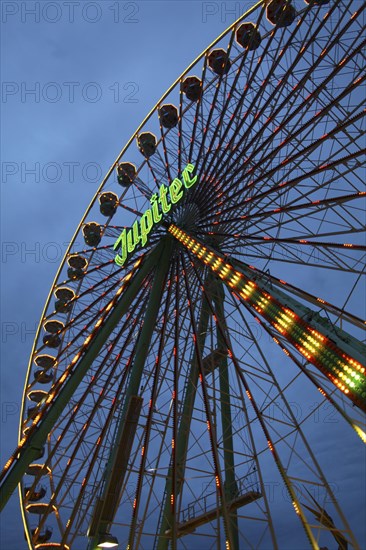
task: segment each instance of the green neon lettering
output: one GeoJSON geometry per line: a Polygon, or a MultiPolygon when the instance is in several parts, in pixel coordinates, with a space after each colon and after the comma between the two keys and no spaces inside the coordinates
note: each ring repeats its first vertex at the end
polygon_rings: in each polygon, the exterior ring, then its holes
{"type": "Polygon", "coordinates": [[[172,205],[173,204],[175,204],[179,202],[183,196],[184,191],[183,191],[181,179],[175,178],[171,183],[169,187],[169,193],[172,205]]]}
{"type": "Polygon", "coordinates": [[[126,229],[124,229],[121,233],[114,245],[114,250],[118,249],[120,246],[121,250],[121,255],[116,254],[115,259],[116,264],[122,267],[124,264],[127,258],[127,252],[126,233],[126,229]]]}
{"type": "Polygon", "coordinates": [[[140,242],[142,247],[146,245],[150,233],[153,229],[155,225],[159,224],[163,218],[163,215],[168,213],[171,210],[172,204],[177,204],[183,198],[185,191],[194,185],[197,181],[197,176],[190,177],[195,168],[193,164],[187,164],[182,173],[183,184],[181,179],[175,178],[167,188],[164,184],[160,184],[159,193],[154,193],[150,199],[151,207],[144,212],[140,219],[135,221],[130,229],[124,229],[114,244],[114,250],[120,249],[120,253],[115,256],[115,263],[121,267],[125,264],[129,254],[133,253],[140,242]]]}
{"type": "Polygon", "coordinates": [[[182,173],[184,184],[187,189],[191,187],[196,183],[197,179],[197,175],[192,178],[191,179],[190,175],[194,170],[194,165],[188,163],[182,173]]]}
{"type": "Polygon", "coordinates": [[[140,221],[136,220],[133,225],[132,227],[133,228],[128,231],[127,236],[127,249],[128,253],[132,253],[133,252],[140,241],[139,228],[139,222],[140,221]]]}
{"type": "Polygon", "coordinates": [[[160,193],[159,201],[161,205],[163,214],[165,214],[169,212],[171,208],[171,204],[168,203],[167,198],[168,188],[163,184],[162,184],[159,191],[160,193]]]}
{"type": "Polygon", "coordinates": [[[162,216],[159,212],[159,209],[158,196],[155,192],[151,197],[150,202],[152,205],[153,220],[155,224],[160,222],[162,218],[162,216]]]}
{"type": "Polygon", "coordinates": [[[149,234],[153,226],[153,218],[152,213],[150,209],[147,209],[141,218],[140,225],[141,241],[141,245],[144,246],[147,242],[148,238],[148,234],[149,234]]]}

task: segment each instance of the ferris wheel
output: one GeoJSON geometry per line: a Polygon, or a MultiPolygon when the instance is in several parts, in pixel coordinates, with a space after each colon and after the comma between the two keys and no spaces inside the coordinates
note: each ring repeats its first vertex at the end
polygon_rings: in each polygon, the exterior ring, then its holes
{"type": "Polygon", "coordinates": [[[83,216],[58,271],[46,303],[32,351],[24,393],[18,446],[1,473],[3,502],[18,484],[29,549],[93,549],[118,546],[129,550],[295,548],[287,533],[296,531],[297,548],[361,548],[353,524],[323,466],[320,424],[313,421],[324,408],[338,421],[328,431],[344,429],[361,449],[365,439],[366,392],[363,296],[365,281],[364,87],[365,5],[357,0],[274,0],[255,4],[208,47],[171,86],[118,155],[83,216]],[[316,401],[311,411],[300,405],[316,401]],[[278,487],[282,498],[273,498],[278,487]]]}

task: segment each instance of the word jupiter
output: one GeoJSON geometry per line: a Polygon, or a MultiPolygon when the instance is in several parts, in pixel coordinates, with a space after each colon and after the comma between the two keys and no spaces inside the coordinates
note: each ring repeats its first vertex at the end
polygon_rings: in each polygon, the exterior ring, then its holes
{"type": "Polygon", "coordinates": [[[120,254],[115,255],[115,260],[116,264],[122,267],[130,254],[134,251],[140,243],[142,248],[147,244],[149,235],[153,228],[161,222],[163,218],[171,209],[173,205],[181,201],[187,189],[191,188],[197,182],[197,176],[192,176],[195,166],[188,163],[182,172],[182,179],[176,178],[172,181],[168,187],[162,184],[159,189],[159,193],[153,194],[150,200],[151,208],[146,210],[139,220],[136,220],[130,229],[124,229],[114,244],[114,250],[120,249],[120,254]]]}

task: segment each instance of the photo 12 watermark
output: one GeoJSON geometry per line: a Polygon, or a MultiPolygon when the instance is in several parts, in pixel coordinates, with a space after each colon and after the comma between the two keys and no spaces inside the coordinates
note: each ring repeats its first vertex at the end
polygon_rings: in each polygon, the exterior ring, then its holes
{"type": "Polygon", "coordinates": [[[248,2],[228,1],[230,2],[202,2],[201,14],[203,23],[209,23],[214,21],[218,21],[222,23],[231,23],[238,19],[242,15],[253,5],[248,2]]]}
{"type": "Polygon", "coordinates": [[[23,344],[29,342],[33,342],[36,334],[37,328],[37,323],[30,324],[25,321],[18,322],[16,321],[3,321],[1,324],[1,340],[2,344],[23,344]]]}
{"type": "Polygon", "coordinates": [[[60,162],[51,161],[45,163],[35,162],[28,162],[4,161],[1,165],[1,183],[8,184],[23,183],[21,184],[47,183],[51,184],[60,182],[73,184],[82,182],[87,183],[97,183],[101,180],[103,172],[101,165],[93,161],[83,163],[74,160],[60,162]]]}
{"type": "MultiPolygon", "coordinates": [[[[3,241],[1,244],[1,263],[5,264],[9,262],[22,264],[29,263],[37,264],[42,263],[52,263],[50,264],[60,263],[64,255],[70,244],[69,242],[64,242],[60,243],[52,241],[46,242],[41,242],[37,241],[32,243],[23,241],[3,241]]],[[[75,248],[80,248],[80,243],[76,242],[74,244],[75,248]]]]}
{"type": "Polygon", "coordinates": [[[118,24],[135,24],[140,22],[140,11],[141,5],[137,2],[113,1],[115,2],[101,1],[97,2],[93,1],[36,1],[28,0],[26,1],[4,1],[0,3],[1,11],[1,20],[3,24],[14,22],[25,24],[43,23],[48,24],[66,23],[73,24],[79,22],[84,22],[87,24],[95,24],[103,21],[118,24]]]}
{"type": "Polygon", "coordinates": [[[132,81],[126,82],[99,83],[94,81],[87,82],[69,81],[58,82],[54,81],[45,82],[35,81],[3,81],[1,85],[1,102],[12,104],[17,102],[24,103],[38,104],[42,103],[55,104],[61,103],[70,104],[85,102],[90,104],[97,103],[101,101],[111,101],[114,103],[121,103],[132,104],[139,103],[139,94],[140,88],[138,84],[132,81]]]}
{"type": "Polygon", "coordinates": [[[12,420],[14,416],[18,417],[20,412],[20,407],[18,403],[17,402],[9,401],[3,401],[1,404],[1,422],[2,424],[6,423],[10,420],[12,420]]]}

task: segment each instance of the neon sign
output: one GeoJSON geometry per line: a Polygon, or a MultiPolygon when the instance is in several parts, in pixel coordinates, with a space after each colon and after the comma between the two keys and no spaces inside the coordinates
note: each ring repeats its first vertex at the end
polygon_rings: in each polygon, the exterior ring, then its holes
{"type": "Polygon", "coordinates": [[[154,226],[160,223],[164,215],[170,211],[173,205],[181,201],[185,193],[185,190],[190,188],[197,182],[197,176],[191,177],[195,167],[191,164],[187,164],[182,173],[182,180],[176,177],[167,188],[163,183],[159,189],[159,193],[154,193],[150,199],[151,207],[144,212],[140,219],[135,221],[131,228],[127,230],[123,230],[114,245],[114,250],[120,248],[122,253],[115,255],[115,263],[119,266],[123,266],[129,254],[133,252],[140,242],[142,247],[148,242],[148,237],[154,226]]]}

